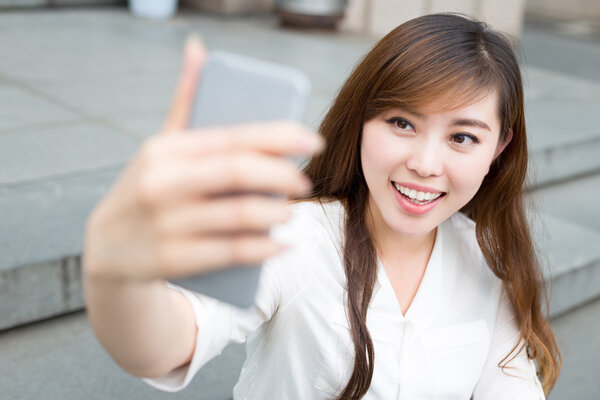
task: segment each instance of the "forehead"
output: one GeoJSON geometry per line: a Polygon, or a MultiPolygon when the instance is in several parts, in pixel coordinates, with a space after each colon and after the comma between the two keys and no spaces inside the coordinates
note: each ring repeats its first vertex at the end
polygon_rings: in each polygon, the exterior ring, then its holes
{"type": "Polygon", "coordinates": [[[498,95],[497,90],[493,89],[469,90],[464,90],[459,89],[446,92],[425,102],[420,102],[411,107],[412,111],[423,114],[437,114],[470,109],[478,109],[485,108],[498,112],[498,95]]]}

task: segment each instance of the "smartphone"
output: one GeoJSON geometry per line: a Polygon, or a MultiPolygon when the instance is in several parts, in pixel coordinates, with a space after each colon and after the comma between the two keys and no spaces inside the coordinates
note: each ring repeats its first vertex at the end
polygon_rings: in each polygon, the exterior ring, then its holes
{"type": "MultiPolygon", "coordinates": [[[[302,72],[293,68],[226,52],[211,52],[203,68],[199,82],[190,121],[190,128],[196,128],[253,122],[264,122],[272,120],[290,119],[302,122],[310,90],[309,78],[302,72]]],[[[261,265],[237,267],[233,265],[228,268],[173,281],[177,285],[187,288],[242,308],[253,306],[261,269],[261,265]]]]}

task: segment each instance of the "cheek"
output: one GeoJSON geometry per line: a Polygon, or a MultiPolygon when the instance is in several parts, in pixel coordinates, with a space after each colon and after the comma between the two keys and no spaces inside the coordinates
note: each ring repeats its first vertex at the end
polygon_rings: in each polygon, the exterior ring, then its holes
{"type": "Polygon", "coordinates": [[[361,158],[362,170],[367,186],[371,192],[378,186],[374,183],[381,177],[382,166],[377,162],[377,158],[373,156],[373,151],[367,146],[363,146],[361,149],[361,158]]]}
{"type": "Polygon", "coordinates": [[[477,191],[489,170],[490,162],[490,158],[486,156],[476,157],[469,159],[463,159],[451,164],[447,171],[451,182],[455,190],[459,190],[464,193],[465,196],[473,196],[477,191]]]}
{"type": "Polygon", "coordinates": [[[386,144],[384,138],[376,132],[370,132],[370,135],[364,137],[361,147],[361,160],[363,173],[367,182],[379,179],[387,179],[389,175],[398,161],[398,154],[391,150],[389,145],[386,144]]]}

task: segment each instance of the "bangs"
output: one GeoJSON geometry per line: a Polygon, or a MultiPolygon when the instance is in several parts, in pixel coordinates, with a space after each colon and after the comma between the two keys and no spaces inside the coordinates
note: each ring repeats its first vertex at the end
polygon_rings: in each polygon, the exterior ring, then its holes
{"type": "Polygon", "coordinates": [[[459,82],[450,82],[446,81],[438,86],[431,85],[432,82],[428,82],[428,87],[422,86],[415,90],[408,90],[404,88],[392,88],[382,91],[367,104],[366,110],[365,121],[370,119],[383,112],[393,109],[399,108],[410,112],[423,114],[444,112],[466,107],[483,99],[491,92],[496,91],[497,85],[493,82],[479,82],[474,80],[464,81],[456,80],[459,82]]]}
{"type": "Polygon", "coordinates": [[[440,112],[464,107],[478,101],[494,90],[501,88],[499,65],[493,62],[488,50],[481,37],[471,32],[458,29],[450,30],[443,27],[422,27],[417,24],[392,40],[383,40],[387,47],[378,49],[378,56],[387,60],[379,64],[373,72],[371,84],[365,110],[365,121],[382,112],[397,107],[410,111],[427,112],[440,112]]]}

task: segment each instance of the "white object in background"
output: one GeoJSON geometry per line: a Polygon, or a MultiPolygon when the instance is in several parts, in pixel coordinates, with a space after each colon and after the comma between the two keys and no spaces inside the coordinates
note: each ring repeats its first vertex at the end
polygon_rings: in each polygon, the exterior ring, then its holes
{"type": "Polygon", "coordinates": [[[370,35],[376,37],[382,37],[397,26],[413,18],[426,14],[444,12],[457,12],[472,16],[489,24],[494,28],[508,33],[517,37],[520,35],[523,22],[526,0],[508,0],[501,2],[494,0],[349,0],[349,6],[344,18],[339,22],[342,30],[370,35]]]}
{"type": "Polygon", "coordinates": [[[173,16],[177,9],[177,4],[178,0],[129,0],[129,6],[130,10],[135,16],[152,19],[167,19],[173,16]]]}

